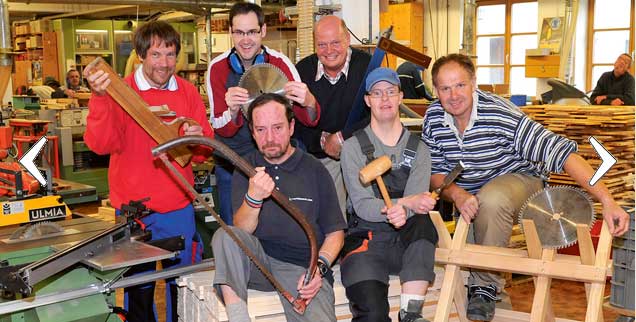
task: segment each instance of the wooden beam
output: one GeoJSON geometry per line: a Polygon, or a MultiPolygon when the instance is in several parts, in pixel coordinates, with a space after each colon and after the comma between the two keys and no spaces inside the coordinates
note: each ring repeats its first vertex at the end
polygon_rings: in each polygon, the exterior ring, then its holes
{"type": "Polygon", "coordinates": [[[476,253],[463,249],[461,250],[436,248],[436,263],[441,264],[450,264],[474,268],[539,276],[540,275],[547,275],[566,280],[571,280],[583,282],[594,282],[605,281],[607,268],[560,261],[545,261],[538,259],[510,257],[493,254],[476,253]],[[578,272],[574,275],[572,272],[578,272]]]}
{"type": "MultiPolygon", "coordinates": [[[[102,59],[98,57],[86,67],[92,73],[101,70],[108,74],[111,84],[107,87],[106,92],[147,132],[159,145],[173,139],[179,137],[179,131],[183,123],[193,124],[197,124],[194,120],[180,117],[169,123],[165,123],[151,112],[147,103],[113,71],[111,67],[102,59]]],[[[191,157],[191,152],[187,147],[181,146],[168,152],[175,160],[179,165],[184,166],[188,163],[191,157]]]]}
{"type": "MultiPolygon", "coordinates": [[[[551,281],[550,277],[544,276],[537,277],[532,277],[535,285],[535,290],[531,312],[530,321],[535,322],[553,322],[555,319],[551,304],[550,295],[550,287],[551,281]]],[[[529,258],[548,260],[546,261],[553,261],[556,253],[553,249],[543,249],[533,220],[526,219],[522,220],[529,258]]]]}

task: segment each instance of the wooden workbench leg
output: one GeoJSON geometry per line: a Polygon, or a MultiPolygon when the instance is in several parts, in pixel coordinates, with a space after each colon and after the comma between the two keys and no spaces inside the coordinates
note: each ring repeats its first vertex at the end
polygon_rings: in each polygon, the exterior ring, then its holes
{"type": "MultiPolygon", "coordinates": [[[[535,290],[532,308],[531,310],[530,321],[534,321],[539,322],[544,321],[548,322],[555,321],[553,310],[551,304],[550,288],[551,282],[551,278],[544,276],[533,277],[535,285],[535,290]]],[[[533,220],[523,219],[523,226],[528,252],[529,258],[541,259],[545,261],[553,261],[555,256],[556,251],[553,249],[543,249],[542,247],[533,220]]]]}
{"type": "MultiPolygon", "coordinates": [[[[591,283],[588,294],[588,304],[585,322],[596,322],[602,320],[602,307],[604,296],[605,281],[599,282],[591,283]]],[[[597,247],[596,256],[594,266],[606,270],[607,268],[612,242],[612,237],[606,222],[603,222],[601,233],[597,247]]]]}
{"type": "MultiPolygon", "coordinates": [[[[595,261],[595,253],[588,225],[582,224],[577,224],[577,238],[579,246],[579,250],[581,263],[585,265],[589,265],[593,266],[595,261]]],[[[586,298],[588,302],[590,299],[590,295],[591,283],[585,283],[586,298]]],[[[597,322],[604,322],[603,313],[601,309],[597,322]]]]}
{"type": "MultiPolygon", "coordinates": [[[[463,322],[468,320],[466,316],[466,293],[462,284],[459,282],[463,280],[461,273],[460,266],[449,264],[445,266],[445,270],[443,282],[439,297],[435,315],[434,322],[447,322],[453,302],[455,303],[457,312],[459,316],[459,320],[463,322]]],[[[452,242],[448,245],[450,236],[446,230],[447,237],[441,237],[445,233],[440,234],[439,223],[436,223],[436,219],[432,219],[440,236],[439,241],[440,247],[447,248],[454,250],[458,250],[463,249],[466,243],[466,239],[468,232],[468,224],[461,218],[458,219],[454,235],[452,242]]]]}

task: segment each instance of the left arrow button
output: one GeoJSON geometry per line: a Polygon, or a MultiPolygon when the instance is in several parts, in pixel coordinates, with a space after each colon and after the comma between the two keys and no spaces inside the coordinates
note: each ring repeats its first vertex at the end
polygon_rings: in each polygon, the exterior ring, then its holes
{"type": "Polygon", "coordinates": [[[46,186],[47,181],[41,173],[37,168],[34,162],[35,158],[39,155],[42,149],[48,140],[46,136],[42,136],[36,143],[36,144],[31,147],[28,152],[19,159],[19,163],[43,186],[46,186]]]}

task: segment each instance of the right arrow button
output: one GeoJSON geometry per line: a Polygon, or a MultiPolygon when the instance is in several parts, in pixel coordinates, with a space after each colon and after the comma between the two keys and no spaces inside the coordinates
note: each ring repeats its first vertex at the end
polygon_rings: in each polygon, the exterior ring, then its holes
{"type": "Polygon", "coordinates": [[[593,176],[588,183],[592,186],[595,185],[598,181],[617,161],[612,155],[611,153],[607,151],[599,141],[590,135],[589,140],[594,149],[601,159],[602,163],[593,176]]]}

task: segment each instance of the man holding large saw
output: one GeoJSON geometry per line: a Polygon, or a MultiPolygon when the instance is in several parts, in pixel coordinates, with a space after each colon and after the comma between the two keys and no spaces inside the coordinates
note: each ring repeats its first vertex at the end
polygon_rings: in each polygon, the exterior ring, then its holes
{"type": "MultiPolygon", "coordinates": [[[[116,208],[132,200],[139,200],[149,197],[146,206],[156,212],[142,219],[148,230],[152,231],[152,239],[158,239],[182,235],[185,240],[185,248],[175,260],[165,261],[164,266],[193,264],[193,239],[195,235],[194,211],[190,197],[174,180],[168,171],[153,158],[151,150],[158,143],[105,92],[111,82],[108,74],[101,70],[94,71],[89,64],[83,73],[94,92],[89,102],[89,112],[84,140],[93,152],[100,154],[110,154],[109,174],[108,178],[111,204],[116,208]]],[[[191,118],[199,124],[184,124],[181,129],[184,135],[202,135],[213,137],[213,132],[207,120],[205,108],[197,89],[189,82],[175,75],[176,59],[180,49],[180,37],[178,32],[166,22],[154,21],[145,24],[137,29],[134,36],[135,49],[143,63],[123,81],[151,106],[166,105],[175,116],[191,118]]],[[[129,321],[156,321],[153,306],[154,282],[126,290],[126,304],[129,321]]],[[[166,292],[167,321],[176,321],[176,285],[173,280],[167,283],[166,292]]],[[[189,182],[193,184],[193,170],[189,165],[176,167],[189,182]]],[[[202,161],[204,152],[195,150],[194,156],[202,161]]]]}
{"type": "Polygon", "coordinates": [[[281,297],[287,321],[335,321],[333,279],[330,266],[335,261],[342,246],[346,225],[337,205],[333,184],[322,164],[306,153],[290,144],[290,140],[295,124],[291,103],[283,96],[276,94],[263,94],[250,104],[248,112],[248,123],[259,150],[246,156],[246,160],[255,167],[257,173],[249,180],[241,171],[235,171],[232,180],[232,207],[237,210],[234,216],[234,227],[229,227],[242,242],[271,273],[261,273],[224,229],[215,233],[212,243],[216,267],[214,283],[218,295],[224,302],[229,320],[233,322],[245,322],[250,320],[247,310],[247,288],[265,291],[273,290],[271,279],[277,280],[284,289],[308,303],[304,314],[297,313],[288,301],[281,297]],[[307,237],[297,222],[282,209],[271,197],[273,189],[282,193],[304,213],[315,234],[318,248],[318,269],[304,286],[306,266],[310,256],[310,251],[307,237]]]}
{"type": "MultiPolygon", "coordinates": [[[[614,200],[601,181],[590,187],[589,182],[594,172],[588,163],[575,152],[577,147],[575,142],[555,134],[529,118],[511,102],[493,94],[481,91],[476,86],[475,66],[469,57],[461,54],[452,54],[437,59],[432,69],[433,81],[439,100],[430,105],[424,119],[422,137],[430,149],[433,164],[432,169],[431,186],[436,187],[441,185],[445,174],[450,172],[452,166],[463,160],[466,168],[455,182],[442,191],[442,197],[454,202],[465,222],[473,222],[474,243],[489,246],[507,247],[514,220],[527,199],[542,188],[550,172],[566,172],[581,186],[602,203],[604,218],[612,235],[622,235],[628,228],[629,216],[614,200]]],[[[489,321],[494,318],[496,297],[504,288],[504,279],[494,272],[472,271],[468,281],[468,298],[467,315],[469,319],[489,321]]]]}
{"type": "MultiPolygon", "coordinates": [[[[229,14],[230,30],[234,47],[214,58],[208,68],[207,89],[210,105],[210,121],[217,135],[217,139],[242,156],[257,150],[246,124],[245,116],[241,112],[241,107],[245,107],[252,98],[248,89],[239,87],[239,81],[248,69],[255,65],[266,63],[272,65],[285,75],[288,80],[279,91],[294,102],[294,111],[296,119],[307,126],[315,126],[320,113],[320,108],[316,100],[304,83],[300,82],[300,77],[294,66],[286,56],[261,44],[266,35],[267,27],[264,21],[264,14],[261,7],[253,3],[239,2],[232,6],[229,14]]],[[[220,215],[228,224],[232,224],[231,191],[231,179],[233,168],[229,162],[220,156],[215,155],[215,174],[219,191],[220,215]]],[[[263,75],[258,81],[262,84],[273,82],[263,75]]],[[[268,75],[276,74],[273,70],[268,75]]]]}
{"type": "Polygon", "coordinates": [[[426,292],[435,275],[433,271],[435,247],[438,237],[428,213],[434,206],[437,200],[428,192],[431,170],[430,156],[427,146],[422,143],[418,135],[412,134],[400,123],[399,108],[403,96],[397,72],[387,68],[376,68],[366,78],[366,93],[365,100],[371,111],[370,125],[356,132],[344,144],[342,151],[342,167],[349,198],[348,209],[350,214],[341,267],[342,280],[353,316],[352,321],[370,321],[377,322],[390,321],[388,297],[389,275],[399,275],[402,288],[400,303],[399,322],[425,322],[421,314],[426,292]],[[375,159],[386,155],[390,160],[390,169],[382,175],[392,205],[387,205],[382,199],[379,186],[363,184],[359,178],[359,172],[375,159]]]}

